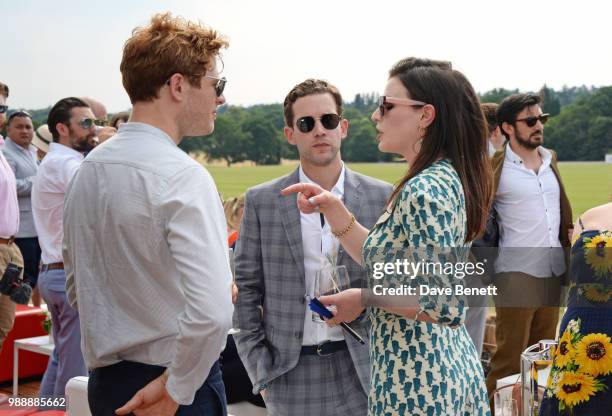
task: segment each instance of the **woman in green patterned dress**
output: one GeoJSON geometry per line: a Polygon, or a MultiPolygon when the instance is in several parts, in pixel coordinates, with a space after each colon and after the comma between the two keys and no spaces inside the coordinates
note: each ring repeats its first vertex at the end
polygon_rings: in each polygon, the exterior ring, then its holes
{"type": "MultiPolygon", "coordinates": [[[[371,115],[378,132],[379,150],[402,155],[408,163],[408,172],[399,182],[390,199],[388,207],[371,231],[362,227],[337,197],[313,184],[297,184],[285,189],[282,193],[298,192],[298,207],[305,213],[322,212],[346,251],[356,260],[371,270],[374,259],[372,253],[404,249],[442,250],[452,248],[468,248],[483,229],[491,201],[491,170],[487,157],[486,124],[476,95],[468,80],[447,62],[409,58],[394,64],[378,109],[371,115]]],[[[369,400],[369,415],[490,415],[482,368],[473,345],[463,324],[466,309],[464,302],[450,295],[435,303],[430,297],[415,298],[400,306],[376,306],[370,308],[372,331],[370,339],[372,378],[369,400]]],[[[355,320],[364,310],[361,289],[349,289],[336,295],[320,297],[321,302],[336,307],[335,317],[327,322],[331,325],[355,320]]]]}

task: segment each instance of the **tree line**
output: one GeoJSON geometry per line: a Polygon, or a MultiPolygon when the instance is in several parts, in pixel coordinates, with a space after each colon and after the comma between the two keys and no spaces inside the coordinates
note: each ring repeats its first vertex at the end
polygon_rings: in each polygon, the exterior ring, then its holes
{"type": "MultiPolygon", "coordinates": [[[[601,161],[612,148],[612,86],[599,88],[582,86],[578,87],[565,87],[557,91],[544,85],[538,93],[543,97],[542,110],[553,115],[545,128],[545,145],[557,151],[559,160],[586,160],[601,161]]],[[[287,143],[283,133],[284,121],[282,104],[266,104],[247,107],[235,106],[222,107],[218,114],[214,132],[211,136],[190,138],[181,142],[180,147],[187,152],[202,155],[208,160],[222,160],[229,166],[235,163],[250,161],[258,165],[278,165],[282,159],[298,159],[295,147],[287,143]]],[[[393,160],[395,156],[378,152],[374,123],[369,119],[378,104],[378,93],[361,93],[345,105],[344,117],[349,120],[349,133],[342,146],[343,160],[350,162],[384,162],[393,160]]],[[[519,91],[497,88],[479,95],[482,102],[499,102],[509,95],[519,91]]],[[[35,126],[45,123],[49,108],[31,111],[35,126]]]]}

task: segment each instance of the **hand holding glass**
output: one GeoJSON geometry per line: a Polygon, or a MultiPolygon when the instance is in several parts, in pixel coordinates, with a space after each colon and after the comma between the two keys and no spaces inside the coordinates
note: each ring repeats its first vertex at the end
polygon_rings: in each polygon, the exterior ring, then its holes
{"type": "MultiPolygon", "coordinates": [[[[317,271],[314,284],[314,297],[318,298],[321,296],[335,294],[350,288],[350,282],[346,266],[334,266],[328,265],[317,271]]],[[[325,323],[318,314],[313,312],[313,321],[319,323],[325,323]]],[[[331,305],[327,308],[333,311],[335,306],[331,305]]]]}

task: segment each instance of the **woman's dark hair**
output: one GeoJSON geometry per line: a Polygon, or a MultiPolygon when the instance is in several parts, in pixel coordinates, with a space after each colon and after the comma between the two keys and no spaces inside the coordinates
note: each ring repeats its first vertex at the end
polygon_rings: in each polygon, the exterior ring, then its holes
{"type": "Polygon", "coordinates": [[[440,157],[445,157],[450,159],[460,178],[465,196],[467,223],[466,242],[474,240],[484,230],[492,200],[492,171],[487,151],[487,126],[478,97],[470,83],[462,73],[453,69],[449,62],[415,58],[406,58],[396,63],[389,72],[389,78],[397,77],[407,90],[410,98],[431,104],[435,109],[435,119],[428,127],[423,138],[420,150],[405,176],[399,182],[390,198],[393,202],[405,183],[431,165],[440,157]]]}

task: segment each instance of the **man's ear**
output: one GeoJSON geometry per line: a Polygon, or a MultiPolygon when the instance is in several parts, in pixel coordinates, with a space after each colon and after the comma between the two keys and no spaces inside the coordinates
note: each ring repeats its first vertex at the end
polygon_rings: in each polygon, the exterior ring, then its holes
{"type": "Polygon", "coordinates": [[[293,135],[294,131],[293,128],[292,128],[285,126],[283,132],[284,130],[284,134],[289,144],[296,145],[295,141],[293,139],[293,135]]]}
{"type": "Polygon", "coordinates": [[[511,123],[505,122],[504,121],[500,127],[502,133],[506,132],[506,135],[511,136],[515,135],[514,134],[514,127],[511,123]]]}
{"type": "Polygon", "coordinates": [[[169,95],[173,100],[178,101],[182,101],[184,96],[184,91],[186,79],[183,75],[179,73],[174,73],[169,79],[166,84],[168,88],[169,95]]]}
{"type": "Polygon", "coordinates": [[[341,139],[343,140],[347,137],[348,133],[349,126],[349,122],[347,119],[343,118],[340,122],[341,134],[341,139]]]}
{"type": "Polygon", "coordinates": [[[57,123],[55,127],[61,138],[69,135],[69,128],[66,124],[62,123],[57,123]]]}

